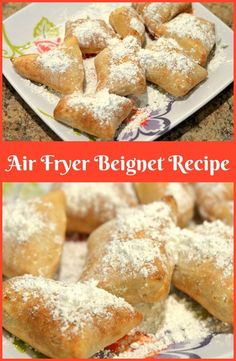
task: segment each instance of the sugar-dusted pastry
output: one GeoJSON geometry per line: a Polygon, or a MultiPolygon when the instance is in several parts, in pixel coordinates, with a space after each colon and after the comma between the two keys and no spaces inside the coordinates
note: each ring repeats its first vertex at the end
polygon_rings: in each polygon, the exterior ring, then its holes
{"type": "Polygon", "coordinates": [[[3,287],[3,319],[2,324],[5,329],[45,355],[54,359],[59,358],[81,359],[90,357],[100,350],[116,341],[127,334],[130,330],[138,325],[142,318],[141,314],[133,309],[129,304],[122,299],[114,296],[103,290],[99,289],[92,284],[68,284],[38,277],[28,275],[23,277],[17,277],[4,282],[3,287]]]}
{"type": "Polygon", "coordinates": [[[54,118],[59,121],[74,128],[103,139],[113,139],[117,130],[120,125],[128,116],[131,112],[133,107],[133,102],[129,99],[113,94],[109,94],[107,90],[103,90],[93,94],[84,95],[79,93],[74,93],[71,95],[66,96],[61,99],[54,110],[54,118]]]}
{"type": "Polygon", "coordinates": [[[98,183],[62,183],[58,185],[65,195],[67,207],[66,206],[67,220],[67,231],[77,231],[83,233],[89,233],[91,232],[102,224],[115,217],[119,211],[129,207],[137,206],[137,199],[133,188],[130,183],[104,183],[100,182],[98,183]]]}
{"type": "Polygon", "coordinates": [[[113,10],[110,15],[109,20],[110,23],[114,30],[120,35],[122,39],[130,35],[134,36],[139,40],[141,45],[144,42],[145,38],[145,27],[143,23],[142,19],[138,13],[131,7],[127,7],[123,6],[125,7],[120,7],[113,10]]]}
{"type": "Polygon", "coordinates": [[[165,196],[171,196],[175,199],[177,206],[177,222],[180,227],[185,227],[193,217],[193,214],[195,202],[195,193],[191,185],[187,183],[168,183],[154,182],[150,183],[146,182],[144,183],[135,183],[135,187],[137,194],[139,200],[141,204],[148,204],[155,201],[161,200],[165,196]]]}
{"type": "Polygon", "coordinates": [[[17,199],[3,205],[3,275],[10,277],[27,274],[40,275],[52,278],[57,270],[61,255],[64,242],[66,225],[65,202],[63,192],[59,191],[53,191],[42,197],[26,200],[17,199]]]}
{"type": "Polygon", "coordinates": [[[122,41],[117,41],[109,47],[105,49],[95,57],[95,65],[97,76],[97,90],[108,89],[110,93],[126,96],[129,95],[136,95],[144,93],[146,90],[146,83],[145,72],[141,66],[139,58],[137,54],[140,49],[138,40],[133,36],[128,36],[122,41]]]}
{"type": "Polygon", "coordinates": [[[165,46],[160,47],[158,51],[147,49],[141,49],[139,52],[139,57],[141,65],[145,71],[147,80],[159,86],[172,95],[178,97],[186,95],[196,86],[206,78],[208,74],[206,70],[186,56],[178,50],[170,49],[165,46]]]}
{"type": "Polygon", "coordinates": [[[165,23],[169,21],[177,15],[183,12],[188,12],[192,10],[192,4],[189,2],[148,2],[144,3],[133,3],[133,7],[142,15],[145,24],[147,28],[152,35],[159,35],[158,30],[161,24],[165,23]]]}
{"type": "Polygon", "coordinates": [[[158,28],[157,35],[161,36],[165,35],[174,38],[191,58],[201,65],[205,65],[209,54],[213,48],[215,44],[216,38],[215,32],[215,28],[214,24],[204,19],[195,16],[190,14],[181,14],[169,22],[162,25],[158,28]]]}
{"type": "Polygon", "coordinates": [[[49,51],[42,54],[29,54],[17,57],[12,59],[14,69],[22,76],[28,79],[47,86],[54,90],[63,94],[69,94],[75,91],[83,92],[84,72],[82,56],[77,39],[74,37],[68,37],[64,42],[64,43],[49,51]]]}
{"type": "Polygon", "coordinates": [[[94,231],[90,236],[88,240],[88,253],[85,265],[80,279],[81,281],[96,280],[98,286],[117,296],[122,297],[128,302],[132,304],[147,303],[153,303],[165,298],[169,292],[174,262],[172,251],[172,246],[175,242],[178,231],[175,225],[173,212],[170,204],[163,202],[157,202],[138,208],[128,209],[122,213],[115,219],[106,223],[94,231]]]}
{"type": "Polygon", "coordinates": [[[65,36],[66,38],[71,36],[75,36],[78,40],[80,48],[83,54],[96,54],[103,50],[104,48],[108,46],[110,40],[116,36],[114,32],[110,26],[103,20],[97,19],[79,19],[75,21],[70,21],[66,23],[65,36]]]}
{"type": "Polygon", "coordinates": [[[195,187],[196,193],[197,204],[199,212],[202,217],[207,220],[213,221],[218,219],[223,221],[228,224],[233,224],[233,210],[234,206],[233,202],[234,198],[233,183],[227,183],[217,182],[215,183],[211,182],[205,183],[196,183],[195,187]]]}
{"type": "Polygon", "coordinates": [[[173,276],[173,283],[177,288],[186,293],[191,297],[198,302],[214,316],[224,322],[233,324],[233,308],[234,310],[233,287],[234,282],[233,275],[233,230],[231,226],[226,225],[220,221],[216,221],[211,223],[206,222],[201,225],[197,226],[192,230],[182,230],[179,247],[179,258],[173,276]]]}

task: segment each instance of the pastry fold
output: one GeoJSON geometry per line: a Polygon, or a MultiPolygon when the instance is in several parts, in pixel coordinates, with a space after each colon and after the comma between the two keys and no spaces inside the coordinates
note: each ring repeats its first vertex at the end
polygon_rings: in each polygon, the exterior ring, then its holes
{"type": "Polygon", "coordinates": [[[162,183],[160,182],[156,183],[154,182],[150,183],[146,182],[144,183],[135,183],[135,189],[139,200],[141,204],[148,204],[157,201],[161,200],[165,196],[171,196],[175,199],[177,207],[177,224],[181,227],[186,227],[190,221],[193,217],[194,208],[195,202],[195,193],[191,185],[187,183],[167,183],[169,182],[162,183]]]}
{"type": "Polygon", "coordinates": [[[217,220],[217,219],[221,220],[227,224],[233,225],[234,215],[234,203],[233,205],[234,196],[233,183],[221,183],[223,182],[211,183],[212,182],[207,183],[201,182],[203,183],[196,183],[195,187],[196,193],[197,204],[200,215],[205,219],[211,221],[217,220]]]}
{"type": "Polygon", "coordinates": [[[122,210],[131,207],[137,206],[137,199],[131,183],[101,183],[62,183],[57,185],[64,193],[66,200],[67,227],[67,231],[86,233],[90,233],[104,223],[116,217],[116,215],[122,210]]]}
{"type": "Polygon", "coordinates": [[[79,19],[75,21],[69,21],[66,23],[65,34],[65,38],[72,37],[70,36],[75,36],[79,43],[80,48],[83,54],[96,54],[103,50],[103,49],[107,47],[112,38],[116,38],[116,35],[110,26],[106,24],[105,20],[95,19],[79,19]]]}
{"type": "Polygon", "coordinates": [[[177,15],[183,12],[190,12],[192,9],[192,4],[189,2],[172,2],[174,3],[168,2],[147,2],[145,3],[133,3],[133,6],[139,13],[143,17],[145,25],[150,33],[155,36],[159,36],[158,32],[160,25],[169,21],[177,15]]]}
{"type": "Polygon", "coordinates": [[[173,284],[179,289],[187,294],[202,305],[210,313],[221,321],[233,324],[233,311],[234,307],[233,292],[234,294],[233,286],[234,282],[233,277],[233,232],[232,227],[226,225],[220,221],[216,221],[211,223],[206,222],[201,225],[197,226],[192,230],[183,230],[180,237],[179,256],[178,262],[173,274],[173,284]]]}
{"type": "Polygon", "coordinates": [[[114,30],[120,35],[122,39],[130,35],[134,36],[139,40],[140,44],[143,44],[145,39],[145,27],[143,23],[142,19],[139,15],[133,8],[129,7],[119,7],[112,11],[109,18],[109,21],[114,30]]]}
{"type": "Polygon", "coordinates": [[[88,256],[80,279],[81,281],[96,280],[98,286],[117,296],[122,297],[128,302],[134,305],[141,303],[153,303],[166,298],[169,292],[174,262],[169,246],[176,234],[176,227],[172,217],[174,217],[171,206],[164,202],[157,202],[150,205],[135,209],[129,209],[113,220],[103,225],[94,231],[90,236],[88,240],[88,256]]]}
{"type": "Polygon", "coordinates": [[[172,95],[178,97],[184,96],[189,93],[191,89],[192,89],[204,80],[208,74],[206,70],[179,51],[175,50],[170,50],[165,47],[157,51],[148,49],[141,49],[139,53],[140,62],[146,73],[147,80],[159,86],[172,95]]]}
{"type": "Polygon", "coordinates": [[[45,85],[58,92],[64,94],[69,94],[75,91],[83,92],[84,72],[82,56],[77,39],[74,37],[69,37],[64,41],[65,42],[54,49],[42,54],[29,54],[13,58],[12,62],[15,70],[23,77],[35,82],[45,85]]]}
{"type": "Polygon", "coordinates": [[[141,314],[134,310],[127,302],[114,296],[103,290],[97,288],[91,284],[67,284],[32,276],[16,277],[3,283],[3,327],[17,337],[26,342],[31,346],[45,355],[52,358],[63,358],[78,359],[89,358],[102,349],[118,340],[139,324],[142,318],[141,314]]]}
{"type": "Polygon", "coordinates": [[[175,18],[168,23],[162,25],[158,28],[157,35],[160,36],[165,36],[174,38],[184,50],[186,54],[199,64],[203,66],[206,64],[208,56],[213,48],[215,44],[216,38],[215,32],[215,28],[214,24],[204,19],[195,16],[190,14],[180,14],[175,18]]]}
{"type": "Polygon", "coordinates": [[[27,274],[38,275],[53,278],[57,270],[60,260],[65,237],[66,219],[64,193],[59,190],[51,192],[40,198],[29,200],[18,200],[8,203],[3,206],[3,274],[8,277],[12,277],[27,274]]]}
{"type": "Polygon", "coordinates": [[[59,121],[74,128],[100,138],[110,140],[114,138],[116,131],[120,125],[128,116],[132,110],[133,106],[133,102],[129,99],[112,94],[109,94],[105,89],[93,95],[85,95],[77,93],[63,97],[59,102],[54,110],[54,118],[59,121]]]}
{"type": "Polygon", "coordinates": [[[140,66],[140,62],[137,53],[139,51],[140,47],[137,40],[134,36],[127,36],[123,41],[119,41],[108,48],[104,49],[101,53],[96,56],[95,61],[95,65],[97,76],[97,91],[104,89],[108,89],[110,93],[125,96],[143,94],[146,90],[146,81],[144,69],[140,66]]]}

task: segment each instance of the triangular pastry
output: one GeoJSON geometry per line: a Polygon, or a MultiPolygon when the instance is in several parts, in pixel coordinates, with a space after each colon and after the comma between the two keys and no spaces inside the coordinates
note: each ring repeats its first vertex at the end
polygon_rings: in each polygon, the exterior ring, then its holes
{"type": "Polygon", "coordinates": [[[226,225],[220,221],[216,221],[211,223],[206,222],[195,227],[191,230],[183,230],[180,234],[179,251],[179,255],[176,267],[173,276],[173,284],[179,289],[187,294],[199,303],[217,318],[224,322],[233,324],[234,296],[233,255],[233,231],[232,227],[226,225]]]}
{"type": "Polygon", "coordinates": [[[112,94],[110,94],[105,89],[93,95],[85,95],[77,93],[63,97],[57,105],[54,111],[54,115],[55,119],[63,123],[79,130],[103,139],[113,139],[117,130],[120,125],[128,116],[131,112],[133,107],[133,102],[129,99],[112,94]]]}
{"type": "Polygon", "coordinates": [[[137,54],[140,49],[139,43],[136,37],[132,36],[128,36],[122,41],[117,41],[97,55],[95,59],[95,65],[97,76],[97,90],[108,89],[110,93],[126,96],[129,95],[136,95],[144,93],[146,90],[146,82],[145,73],[140,64],[140,62],[137,54]]]}
{"type": "Polygon", "coordinates": [[[159,35],[158,30],[160,25],[169,21],[177,15],[183,12],[188,12],[192,10],[192,4],[189,2],[147,2],[145,3],[133,3],[133,7],[142,15],[145,24],[149,32],[153,35],[159,35]]]}
{"type": "Polygon", "coordinates": [[[158,36],[166,36],[174,38],[185,51],[186,54],[202,66],[206,64],[208,56],[213,48],[215,44],[216,40],[215,28],[214,24],[204,19],[195,16],[190,14],[181,14],[169,22],[160,26],[158,29],[158,36]]]}
{"type": "Polygon", "coordinates": [[[210,182],[206,183],[202,182],[200,183],[196,183],[195,187],[196,193],[197,204],[199,212],[203,219],[213,221],[218,219],[232,226],[234,219],[234,204],[233,202],[234,198],[234,194],[233,183],[224,183],[220,182],[214,183],[210,182]]]}
{"type": "Polygon", "coordinates": [[[10,277],[27,274],[40,275],[47,277],[53,277],[57,270],[61,255],[65,237],[66,218],[65,209],[65,203],[64,194],[60,191],[53,191],[42,197],[26,200],[17,199],[3,205],[3,275],[10,277]]]}
{"type": "Polygon", "coordinates": [[[139,40],[140,44],[143,44],[145,39],[145,27],[143,23],[142,19],[138,13],[136,12],[134,8],[130,7],[121,7],[114,9],[111,13],[109,19],[109,21],[114,30],[120,35],[122,39],[130,35],[134,36],[139,40]]]}
{"type": "Polygon", "coordinates": [[[114,296],[103,290],[97,288],[92,284],[67,284],[28,275],[28,276],[14,278],[4,282],[3,289],[3,327],[17,337],[26,342],[31,346],[45,355],[56,359],[63,358],[78,359],[89,358],[99,351],[126,335],[128,332],[139,324],[142,318],[141,314],[133,309],[129,304],[122,299],[114,296]]]}
{"type": "Polygon", "coordinates": [[[177,224],[181,227],[186,227],[190,221],[193,217],[195,202],[195,194],[194,190],[190,184],[186,183],[178,183],[164,182],[166,183],[158,182],[146,182],[144,183],[135,183],[135,189],[137,193],[138,198],[141,204],[148,204],[157,201],[161,200],[165,196],[171,196],[175,199],[177,207],[177,224]]]}
{"type": "Polygon", "coordinates": [[[178,97],[182,97],[189,93],[191,89],[192,89],[206,78],[208,74],[206,70],[186,56],[180,51],[164,44],[157,49],[141,49],[139,52],[139,57],[141,65],[145,71],[147,80],[159,86],[172,95],[178,97]]]}
{"type": "Polygon", "coordinates": [[[98,286],[117,296],[122,297],[128,302],[132,304],[147,303],[153,303],[165,298],[169,292],[174,262],[170,246],[178,233],[173,218],[174,217],[171,206],[164,202],[157,202],[152,204],[138,208],[129,209],[123,212],[115,219],[103,225],[93,232],[88,239],[88,255],[80,280],[87,281],[92,279],[96,281],[98,286]]]}
{"type": "Polygon", "coordinates": [[[75,21],[70,21],[66,23],[65,36],[66,38],[71,36],[75,36],[78,40],[81,50],[83,54],[96,54],[98,53],[108,46],[109,42],[114,38],[117,37],[112,29],[104,20],[96,19],[79,19],[75,21]]]}
{"type": "Polygon", "coordinates": [[[12,61],[15,69],[20,75],[28,79],[47,86],[56,91],[63,94],[69,94],[75,91],[83,92],[84,72],[82,56],[77,39],[74,37],[68,37],[63,43],[52,50],[42,54],[29,54],[14,58],[12,61]]]}
{"type": "Polygon", "coordinates": [[[131,183],[105,183],[101,182],[97,183],[82,183],[62,183],[57,185],[64,193],[66,200],[67,227],[67,231],[86,233],[90,233],[102,224],[114,218],[118,213],[120,211],[129,207],[137,206],[137,199],[131,183]]]}

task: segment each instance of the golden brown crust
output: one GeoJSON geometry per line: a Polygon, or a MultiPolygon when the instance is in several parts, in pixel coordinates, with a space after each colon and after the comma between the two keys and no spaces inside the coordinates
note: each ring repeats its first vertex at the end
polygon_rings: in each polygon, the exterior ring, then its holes
{"type": "MultiPolygon", "coordinates": [[[[24,295],[24,291],[16,291],[12,289],[9,281],[5,281],[3,287],[3,327],[7,330],[45,355],[54,358],[88,358],[105,347],[113,343],[127,334],[130,330],[138,325],[142,318],[141,313],[125,308],[110,307],[106,311],[111,314],[111,317],[105,318],[98,315],[94,315],[92,321],[87,322],[85,327],[74,332],[72,324],[67,331],[61,332],[61,325],[60,321],[54,318],[42,298],[43,297],[31,295],[25,302],[24,295]]],[[[14,279],[12,279],[13,283],[14,286],[14,279]]]]}
{"type": "Polygon", "coordinates": [[[129,35],[135,36],[140,42],[140,44],[143,44],[145,39],[145,28],[144,26],[141,18],[135,10],[131,8],[125,7],[119,7],[112,11],[109,18],[109,21],[114,30],[120,35],[122,39],[129,35]]]}
{"type": "Polygon", "coordinates": [[[42,66],[38,59],[40,55],[36,54],[30,54],[17,57],[12,60],[14,68],[21,76],[33,81],[43,84],[49,87],[54,90],[59,92],[63,94],[69,94],[75,91],[83,91],[84,73],[82,55],[77,40],[74,36],[66,39],[64,43],[58,46],[59,49],[63,45],[63,50],[70,58],[74,60],[65,72],[61,73],[57,72],[53,72],[49,69],[42,66]]]}
{"type": "Polygon", "coordinates": [[[20,242],[16,239],[3,239],[3,274],[8,277],[12,277],[26,274],[41,275],[49,278],[53,278],[58,267],[60,261],[65,235],[66,220],[65,209],[65,203],[64,194],[60,191],[54,191],[49,193],[41,198],[41,203],[37,204],[37,211],[43,215],[47,222],[45,229],[41,230],[25,242],[20,242]],[[51,223],[56,226],[52,229],[47,226],[51,223]],[[51,206],[47,207],[50,202],[51,206]]]}
{"type": "MultiPolygon", "coordinates": [[[[117,129],[123,121],[127,118],[131,111],[133,107],[132,101],[128,99],[124,99],[125,101],[119,107],[115,107],[112,116],[108,121],[101,121],[103,120],[91,112],[87,106],[80,105],[73,107],[68,104],[69,97],[63,97],[59,102],[54,110],[54,118],[59,121],[73,128],[78,129],[83,132],[93,135],[99,138],[110,140],[114,138],[117,129]]],[[[96,99],[94,99],[94,103],[96,106],[96,99]]],[[[106,112],[105,108],[103,112],[106,112]]],[[[109,97],[109,94],[106,95],[109,97]]]]}

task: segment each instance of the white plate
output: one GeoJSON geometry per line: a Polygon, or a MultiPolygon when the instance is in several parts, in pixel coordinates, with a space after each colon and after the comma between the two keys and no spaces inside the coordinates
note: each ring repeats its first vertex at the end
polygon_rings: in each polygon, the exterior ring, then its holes
{"type": "MultiPolygon", "coordinates": [[[[4,21],[3,46],[3,74],[26,102],[45,123],[59,136],[64,140],[69,141],[94,140],[94,138],[80,133],[54,120],[52,116],[54,107],[51,101],[38,91],[36,84],[33,91],[30,83],[21,78],[14,70],[11,61],[5,56],[17,56],[21,54],[41,49],[45,46],[54,46],[63,36],[63,31],[58,33],[53,25],[60,25],[68,18],[88,8],[92,4],[84,3],[34,3],[24,8],[4,21]],[[50,43],[45,42],[50,38],[50,43]],[[29,43],[29,48],[25,45],[29,43]]],[[[129,131],[124,130],[118,135],[118,140],[132,140],[151,141],[159,137],[173,128],[202,107],[230,84],[233,80],[233,32],[219,19],[203,6],[199,3],[193,3],[194,13],[199,16],[213,22],[216,26],[217,37],[221,42],[227,46],[223,51],[224,55],[224,60],[219,67],[210,73],[208,79],[195,89],[186,98],[174,102],[170,101],[168,105],[164,108],[156,110],[143,125],[129,131]]],[[[111,3],[105,5],[111,7],[111,9],[119,5],[119,3],[111,3]]],[[[104,3],[99,3],[102,9],[104,3]]]]}

